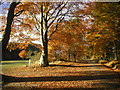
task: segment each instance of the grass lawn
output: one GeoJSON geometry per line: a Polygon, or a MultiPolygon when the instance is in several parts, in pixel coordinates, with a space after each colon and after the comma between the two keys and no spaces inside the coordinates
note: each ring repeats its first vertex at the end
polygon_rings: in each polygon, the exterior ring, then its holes
{"type": "MultiPolygon", "coordinates": [[[[0,65],[0,69],[3,70],[8,70],[13,68],[24,67],[25,65],[29,65],[29,60],[10,60],[8,61],[1,61],[0,65]]],[[[56,64],[62,62],[60,61],[55,61],[57,62],[52,63],[54,62],[50,62],[49,64],[56,64]]],[[[35,63],[31,61],[31,65],[33,63],[35,63]]]]}
{"type": "Polygon", "coordinates": [[[9,68],[20,67],[27,65],[28,65],[29,61],[30,60],[10,60],[8,61],[1,61],[0,68],[1,66],[3,70],[8,68],[9,70],[9,68]]]}
{"type": "MultiPolygon", "coordinates": [[[[26,65],[28,65],[29,61],[30,60],[11,60],[7,61],[1,61],[0,66],[0,73],[9,72],[10,72],[15,68],[22,67],[26,65]]],[[[2,81],[0,81],[0,86],[2,83],[2,81]]],[[[0,78],[1,78],[1,77],[0,76],[0,78]]]]}

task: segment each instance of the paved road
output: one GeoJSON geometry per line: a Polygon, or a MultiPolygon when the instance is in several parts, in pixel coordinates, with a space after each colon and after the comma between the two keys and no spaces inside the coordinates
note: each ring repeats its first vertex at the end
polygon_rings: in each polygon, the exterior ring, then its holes
{"type": "Polygon", "coordinates": [[[106,67],[100,64],[84,64],[68,62],[63,62],[61,63],[56,65],[52,65],[49,67],[42,68],[36,67],[36,71],[31,71],[27,69],[21,70],[22,73],[19,72],[21,71],[12,72],[8,74],[17,77],[8,77],[4,76],[6,81],[9,80],[9,81],[3,88],[3,90],[44,90],[48,90],[52,88],[52,90],[61,90],[63,89],[74,90],[72,89],[77,90],[87,89],[98,90],[120,90],[120,77],[117,73],[106,67]],[[26,74],[29,73],[26,71],[29,71],[30,74],[26,74]]]}

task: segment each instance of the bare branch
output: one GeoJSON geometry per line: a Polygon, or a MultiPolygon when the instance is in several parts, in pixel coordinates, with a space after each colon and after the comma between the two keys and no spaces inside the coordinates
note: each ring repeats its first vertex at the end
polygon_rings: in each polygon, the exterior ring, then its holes
{"type": "MultiPolygon", "coordinates": [[[[55,27],[55,30],[49,35],[48,40],[50,40],[51,36],[56,32],[59,24],[58,23],[55,27]]],[[[61,21],[65,18],[63,17],[61,20],[61,16],[57,21],[57,23],[63,22],[61,21]]]]}
{"type": "Polygon", "coordinates": [[[36,30],[40,32],[40,31],[36,25],[35,26],[36,30]]]}
{"type": "Polygon", "coordinates": [[[40,19],[39,21],[36,16],[32,13],[32,17],[36,20],[36,22],[40,28],[41,21],[40,23],[40,19]]]}
{"type": "Polygon", "coordinates": [[[43,15],[44,17],[43,13],[44,13],[43,9],[43,5],[41,5],[41,30],[42,42],[44,42],[44,37],[43,33],[44,35],[43,28],[44,26],[43,25],[44,21],[43,23],[43,15]]]}
{"type": "Polygon", "coordinates": [[[52,21],[48,26],[48,28],[51,26],[58,16],[59,14],[66,5],[68,3],[66,2],[62,8],[61,6],[61,8],[57,13],[55,17],[52,21]]]}
{"type": "Polygon", "coordinates": [[[60,9],[60,7],[62,4],[63,3],[59,4],[59,6],[55,8],[53,12],[51,14],[48,20],[48,22],[59,7],[60,9]]]}
{"type": "Polygon", "coordinates": [[[21,14],[23,14],[21,13],[25,10],[22,10],[18,12],[13,16],[16,17],[14,16],[19,16],[21,14]]]}

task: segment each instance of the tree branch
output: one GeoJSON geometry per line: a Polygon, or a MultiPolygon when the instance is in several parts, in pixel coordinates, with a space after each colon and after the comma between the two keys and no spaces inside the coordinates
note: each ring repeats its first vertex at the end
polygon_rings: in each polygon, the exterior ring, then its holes
{"type": "MultiPolygon", "coordinates": [[[[55,30],[49,35],[48,40],[50,40],[51,36],[57,31],[58,25],[58,23],[55,27],[55,30]]],[[[61,21],[65,18],[63,17],[61,20],[61,16],[57,21],[57,23],[63,22],[61,21]]]]}
{"type": "Polygon", "coordinates": [[[16,15],[16,17],[20,15],[20,13],[21,15],[24,10],[22,10],[18,12],[13,16],[15,17],[16,15]]]}
{"type": "Polygon", "coordinates": [[[51,17],[55,12],[62,4],[59,5],[59,6],[55,8],[53,12],[51,14],[48,20],[48,22],[51,18],[51,17]]]}
{"type": "Polygon", "coordinates": [[[51,26],[58,16],[59,14],[66,5],[67,3],[67,1],[64,5],[64,7],[63,5],[57,13],[55,17],[48,26],[48,28],[51,26]]]}

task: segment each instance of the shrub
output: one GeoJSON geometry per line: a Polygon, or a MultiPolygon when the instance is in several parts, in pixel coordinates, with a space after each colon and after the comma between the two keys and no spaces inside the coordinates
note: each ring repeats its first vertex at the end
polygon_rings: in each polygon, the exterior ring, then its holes
{"type": "Polygon", "coordinates": [[[36,53],[40,53],[39,48],[36,47],[31,45],[28,45],[27,49],[26,50],[26,57],[24,58],[29,59],[30,59],[34,56],[38,54],[36,53]]]}
{"type": "Polygon", "coordinates": [[[40,52],[37,52],[36,54],[30,57],[32,63],[34,63],[38,61],[39,61],[41,53],[40,55],[40,52]]]}

